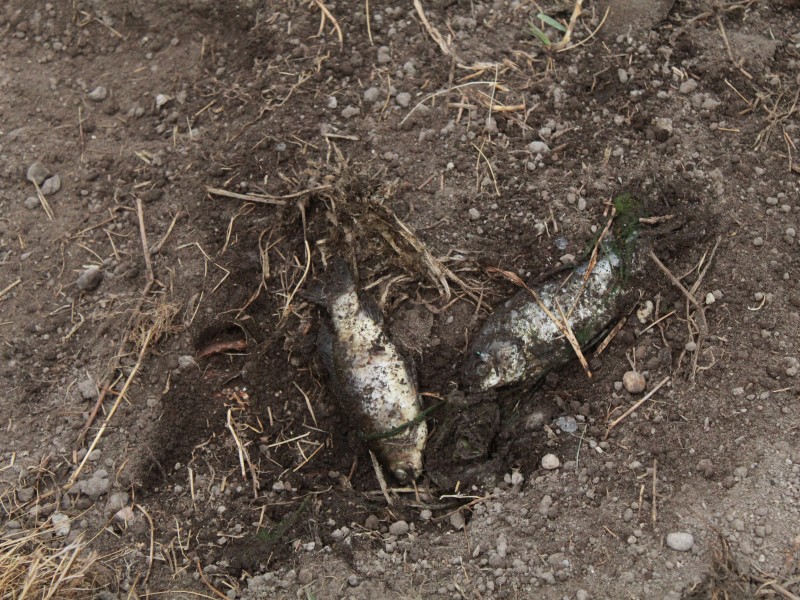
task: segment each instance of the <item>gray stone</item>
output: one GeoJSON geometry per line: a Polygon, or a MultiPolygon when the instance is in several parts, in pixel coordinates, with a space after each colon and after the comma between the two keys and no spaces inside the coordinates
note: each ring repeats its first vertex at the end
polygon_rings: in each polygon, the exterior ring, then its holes
{"type": "Polygon", "coordinates": [[[450,522],[453,527],[457,530],[463,529],[465,525],[465,518],[462,512],[460,510],[450,515],[450,522]]]}
{"type": "Polygon", "coordinates": [[[541,464],[544,469],[548,470],[552,470],[557,469],[560,465],[560,460],[556,455],[552,454],[546,454],[541,460],[541,464]]]}
{"type": "Polygon", "coordinates": [[[88,97],[91,101],[100,102],[106,98],[108,94],[107,88],[103,86],[96,86],[92,91],[88,93],[88,97]]]}
{"type": "Polygon", "coordinates": [[[366,102],[376,102],[379,98],[380,93],[377,87],[371,87],[364,91],[363,97],[366,102]]]}
{"type": "MultiPolygon", "coordinates": [[[[178,367],[180,370],[184,370],[196,365],[196,363],[193,356],[189,355],[182,355],[178,357],[178,367]]],[[[283,487],[281,484],[280,490],[274,490],[277,491],[283,491],[283,487]]],[[[275,489],[275,485],[273,485],[273,489],[275,489]]]]}
{"type": "Polygon", "coordinates": [[[32,487],[24,487],[26,488],[21,488],[17,490],[17,497],[19,501],[25,503],[29,501],[34,497],[35,493],[35,489],[32,487]]]}
{"type": "Polygon", "coordinates": [[[94,290],[99,286],[103,278],[102,273],[97,267],[90,267],[80,275],[76,282],[78,288],[83,291],[90,292],[94,290]]]}
{"type": "Polygon", "coordinates": [[[389,528],[389,534],[396,536],[402,536],[407,534],[410,528],[408,523],[403,520],[391,524],[389,528]]]}
{"type": "Polygon", "coordinates": [[[535,154],[545,154],[550,152],[550,148],[545,142],[541,141],[532,141],[528,146],[529,151],[535,154]]]}
{"type": "Polygon", "coordinates": [[[348,585],[352,587],[357,587],[359,584],[359,580],[357,576],[358,575],[353,574],[349,576],[348,575],[347,581],[348,585]]]}
{"type": "Polygon", "coordinates": [[[116,492],[111,494],[106,505],[106,513],[115,513],[126,506],[129,500],[129,494],[125,492],[116,492]]]}
{"type": "Polygon", "coordinates": [[[623,376],[623,385],[628,392],[632,394],[638,394],[643,392],[646,387],[646,381],[643,375],[636,371],[628,371],[623,376]]]}
{"type": "Polygon", "coordinates": [[[61,186],[61,181],[60,176],[57,174],[46,179],[41,187],[42,194],[46,196],[55,194],[60,190],[61,186]]]}
{"type": "Polygon", "coordinates": [[[360,114],[360,108],[353,106],[346,106],[341,112],[342,118],[349,119],[360,114]]]}
{"type": "Polygon", "coordinates": [[[667,535],[666,540],[667,547],[679,552],[685,552],[691,550],[694,545],[694,539],[692,534],[685,532],[672,532],[667,535]]]}
{"type": "Polygon", "coordinates": [[[70,533],[71,525],[69,516],[63,513],[55,512],[51,517],[52,525],[53,523],[54,533],[58,536],[66,536],[70,533]]]}
{"type": "Polygon", "coordinates": [[[98,390],[95,382],[91,378],[87,378],[77,383],[77,389],[83,399],[88,400],[93,400],[98,398],[98,390]]]}
{"type": "Polygon", "coordinates": [[[40,186],[51,174],[50,170],[45,165],[39,161],[36,161],[29,166],[26,176],[28,180],[40,186]]]}
{"type": "Polygon", "coordinates": [[[478,220],[480,217],[480,213],[475,207],[469,209],[469,216],[471,220],[478,220]]]}
{"type": "Polygon", "coordinates": [[[99,471],[90,478],[80,482],[82,493],[95,500],[100,496],[106,493],[110,490],[111,484],[107,477],[97,476],[101,472],[99,471]]]}
{"type": "Polygon", "coordinates": [[[576,594],[576,600],[590,600],[590,595],[587,591],[583,589],[579,589],[576,594]]]}
{"type": "Polygon", "coordinates": [[[407,92],[402,92],[397,94],[396,99],[397,104],[402,107],[408,107],[411,101],[411,94],[407,92]]]}
{"type": "Polygon", "coordinates": [[[690,78],[683,82],[680,86],[679,90],[681,94],[689,94],[695,91],[698,86],[698,82],[695,80],[690,78]]]}
{"type": "Polygon", "coordinates": [[[23,203],[25,207],[30,210],[36,209],[40,204],[38,197],[31,196],[26,198],[23,203]]]}

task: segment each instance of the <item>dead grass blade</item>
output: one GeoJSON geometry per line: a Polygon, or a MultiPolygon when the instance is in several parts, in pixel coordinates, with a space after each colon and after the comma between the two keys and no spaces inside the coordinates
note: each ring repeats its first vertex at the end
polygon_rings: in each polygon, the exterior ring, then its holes
{"type": "Polygon", "coordinates": [[[561,316],[561,320],[547,307],[535,291],[522,281],[522,279],[514,273],[496,268],[490,268],[486,270],[491,273],[497,273],[516,285],[526,290],[569,342],[588,377],[592,377],[588,364],[583,354],[579,344],[569,324],[568,318],[564,313],[556,300],[556,306],[561,316]]]}
{"type": "Polygon", "coordinates": [[[50,543],[56,530],[51,523],[26,530],[20,530],[13,537],[0,528],[3,539],[0,543],[0,600],[19,600],[26,598],[77,600],[94,596],[95,579],[94,566],[97,561],[96,555],[86,552],[86,545],[81,538],[60,548],[60,542],[50,543]]]}
{"type": "Polygon", "coordinates": [[[613,429],[651,397],[664,385],[671,379],[668,375],[660,382],[647,394],[638,401],[624,413],[609,425],[605,434],[604,439],[607,439],[613,429]]]}

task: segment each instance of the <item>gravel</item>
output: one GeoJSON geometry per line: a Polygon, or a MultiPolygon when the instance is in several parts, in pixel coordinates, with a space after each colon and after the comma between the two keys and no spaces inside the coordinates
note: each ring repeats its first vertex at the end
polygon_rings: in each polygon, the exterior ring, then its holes
{"type": "Polygon", "coordinates": [[[681,94],[689,94],[695,91],[698,87],[698,83],[696,80],[689,78],[681,84],[679,90],[681,94]]]}
{"type": "Polygon", "coordinates": [[[351,105],[344,108],[341,112],[342,118],[349,119],[360,114],[360,108],[351,105]]]}
{"type": "Polygon", "coordinates": [[[480,217],[480,213],[475,207],[469,209],[469,215],[470,219],[474,221],[479,219],[480,217]]]}
{"type": "Polygon", "coordinates": [[[106,493],[110,490],[111,484],[105,470],[102,469],[95,472],[90,478],[79,481],[80,488],[81,492],[90,498],[96,500],[100,496],[106,493]]]}
{"type": "Polygon", "coordinates": [[[26,175],[27,179],[40,187],[51,174],[50,170],[40,161],[36,161],[29,166],[26,175]]]}
{"type": "Polygon", "coordinates": [[[396,536],[402,536],[408,533],[410,528],[408,522],[401,520],[391,524],[389,528],[389,534],[396,536]]]}
{"type": "Polygon", "coordinates": [[[646,381],[643,375],[636,371],[628,371],[623,376],[623,385],[628,392],[632,394],[638,394],[643,392],[646,388],[646,381]]]}
{"type": "Polygon", "coordinates": [[[88,95],[89,99],[96,102],[100,102],[107,98],[108,92],[107,88],[103,86],[96,86],[88,95]]]}
{"type": "Polygon", "coordinates": [[[97,385],[92,378],[88,377],[80,381],[77,385],[77,390],[81,396],[85,400],[90,400],[97,399],[98,395],[97,385]]]}
{"type": "Polygon", "coordinates": [[[366,102],[374,102],[378,101],[380,92],[377,87],[371,87],[364,91],[363,97],[366,102]]]}
{"type": "Polygon", "coordinates": [[[550,152],[550,148],[545,142],[541,141],[532,141],[528,146],[529,151],[535,154],[545,154],[550,152]]]}
{"type": "Polygon", "coordinates": [[[41,187],[41,191],[43,195],[47,196],[52,195],[56,193],[60,190],[61,186],[61,181],[60,176],[56,174],[57,175],[47,178],[44,182],[41,187]]]}
{"type": "Polygon", "coordinates": [[[30,196],[26,198],[23,203],[25,207],[30,210],[34,210],[39,206],[40,202],[38,198],[30,196]]]}
{"type": "Polygon", "coordinates": [[[397,104],[403,108],[408,107],[411,101],[411,94],[407,92],[402,92],[397,94],[396,99],[397,104]]]}
{"type": "Polygon", "coordinates": [[[692,549],[694,545],[694,538],[692,534],[685,532],[672,532],[667,535],[666,540],[667,546],[672,549],[679,552],[686,552],[692,549]]]}
{"type": "Polygon", "coordinates": [[[561,464],[559,458],[554,454],[547,454],[541,458],[541,463],[542,467],[547,470],[553,470],[558,468],[561,464]]]}
{"type": "Polygon", "coordinates": [[[76,284],[81,291],[90,292],[94,290],[99,286],[103,279],[102,272],[95,267],[90,267],[83,272],[77,279],[76,284]]]}

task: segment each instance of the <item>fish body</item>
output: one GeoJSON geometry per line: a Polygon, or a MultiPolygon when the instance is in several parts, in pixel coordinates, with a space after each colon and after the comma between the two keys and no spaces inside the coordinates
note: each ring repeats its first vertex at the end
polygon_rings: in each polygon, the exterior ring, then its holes
{"type": "MultiPolygon", "coordinates": [[[[463,371],[463,384],[469,390],[484,390],[532,380],[565,363],[574,356],[574,351],[558,327],[527,290],[521,290],[490,316],[478,332],[471,344],[463,371]]],[[[606,248],[593,267],[584,285],[584,281],[589,262],[579,266],[566,277],[562,274],[557,279],[546,282],[534,290],[553,315],[560,319],[562,310],[568,317],[568,322],[579,343],[584,345],[596,338],[619,313],[624,277],[623,260],[618,253],[606,248]]]]}
{"type": "Polygon", "coordinates": [[[328,319],[320,328],[318,349],[329,376],[328,381],[330,390],[369,443],[384,467],[389,470],[398,481],[403,482],[415,479],[422,471],[422,454],[427,435],[427,427],[422,414],[420,398],[413,371],[383,330],[382,319],[378,310],[360,299],[347,265],[341,261],[331,262],[324,284],[309,296],[327,308],[328,319]]]}

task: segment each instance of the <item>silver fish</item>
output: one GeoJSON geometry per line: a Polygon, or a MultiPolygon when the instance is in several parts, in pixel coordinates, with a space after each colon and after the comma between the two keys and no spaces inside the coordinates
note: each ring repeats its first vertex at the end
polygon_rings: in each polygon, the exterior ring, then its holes
{"type": "MultiPolygon", "coordinates": [[[[469,390],[486,390],[519,382],[530,381],[563,364],[574,356],[574,352],[557,326],[536,301],[526,290],[522,290],[495,311],[480,329],[471,344],[463,371],[463,384],[469,390]]],[[[608,250],[597,261],[584,287],[584,280],[588,262],[573,270],[566,282],[563,275],[540,286],[536,291],[544,304],[556,316],[560,315],[556,301],[565,314],[569,314],[568,322],[579,343],[586,344],[603,331],[619,312],[619,305],[623,290],[622,260],[617,253],[608,250]]]]}
{"type": "Polygon", "coordinates": [[[329,266],[324,282],[308,294],[311,299],[326,307],[329,319],[320,326],[318,350],[329,375],[329,388],[342,407],[350,416],[385,468],[401,483],[416,479],[422,470],[422,454],[427,435],[427,428],[413,371],[383,330],[382,317],[377,309],[359,298],[349,269],[343,261],[333,260],[329,266]]]}

